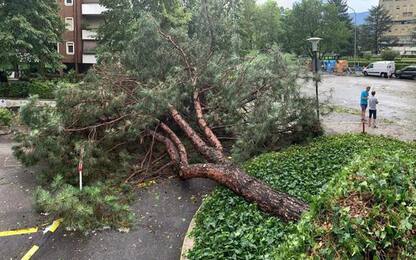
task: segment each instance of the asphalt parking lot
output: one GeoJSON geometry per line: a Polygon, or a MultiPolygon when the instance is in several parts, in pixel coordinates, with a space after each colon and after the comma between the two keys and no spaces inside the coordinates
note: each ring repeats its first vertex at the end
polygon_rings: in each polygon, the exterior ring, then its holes
{"type": "MultiPolygon", "coordinates": [[[[335,107],[337,112],[324,117],[324,124],[329,132],[339,133],[346,132],[357,132],[361,131],[359,111],[360,92],[367,86],[371,86],[377,93],[376,95],[380,103],[378,106],[379,125],[379,129],[369,129],[370,133],[393,136],[405,140],[416,140],[416,80],[394,79],[389,79],[373,77],[338,76],[332,75],[323,75],[322,81],[319,85],[320,97],[320,101],[329,101],[330,104],[335,107]]],[[[310,95],[314,95],[315,88],[313,83],[310,82],[303,85],[304,91],[310,95]]]]}
{"type": "MultiPolygon", "coordinates": [[[[199,206],[204,195],[210,192],[215,185],[210,180],[198,179],[183,181],[176,178],[160,180],[157,184],[137,191],[137,199],[132,206],[132,210],[136,216],[137,220],[136,225],[125,234],[115,230],[108,230],[92,232],[86,235],[66,231],[61,227],[45,242],[31,259],[55,259],[112,259],[175,260],[179,259],[184,235],[193,216],[199,206]]],[[[0,259],[21,259],[28,251],[42,236],[42,230],[54,221],[51,217],[40,214],[35,211],[33,201],[33,192],[36,186],[35,170],[22,167],[13,157],[11,137],[0,135],[0,232],[16,229],[31,227],[41,227],[37,233],[4,237],[0,237],[0,259]]]]}

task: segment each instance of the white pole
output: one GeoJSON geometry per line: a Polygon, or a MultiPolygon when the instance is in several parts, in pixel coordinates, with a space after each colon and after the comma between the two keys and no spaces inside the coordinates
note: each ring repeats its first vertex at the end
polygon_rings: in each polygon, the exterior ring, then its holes
{"type": "Polygon", "coordinates": [[[83,179],[82,181],[83,173],[83,160],[84,148],[81,148],[80,153],[80,161],[78,166],[79,178],[79,185],[80,191],[82,191],[83,185],[83,179]]]}
{"type": "Polygon", "coordinates": [[[82,172],[80,169],[79,174],[79,186],[81,192],[82,190],[83,185],[82,180],[82,172]]]}

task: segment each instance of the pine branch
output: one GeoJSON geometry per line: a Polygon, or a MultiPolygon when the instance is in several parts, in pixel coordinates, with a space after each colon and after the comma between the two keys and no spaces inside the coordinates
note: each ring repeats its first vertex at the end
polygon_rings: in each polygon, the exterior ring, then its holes
{"type": "Polygon", "coordinates": [[[173,162],[178,165],[179,163],[180,165],[180,158],[178,150],[173,142],[168,138],[152,130],[147,130],[147,132],[148,134],[153,136],[157,141],[164,144],[166,148],[168,154],[172,162],[173,162]]]}
{"type": "Polygon", "coordinates": [[[185,147],[181,141],[178,137],[166,124],[162,123],[161,122],[161,127],[173,142],[176,146],[178,150],[179,154],[181,167],[186,166],[188,166],[188,159],[187,152],[185,147]]]}
{"type": "Polygon", "coordinates": [[[196,81],[196,77],[194,77],[193,72],[194,69],[189,61],[188,57],[182,47],[174,40],[172,36],[168,34],[163,32],[159,27],[158,30],[159,34],[174,46],[174,48],[178,50],[185,64],[190,78],[193,82],[194,84],[196,81]]]}
{"type": "Polygon", "coordinates": [[[183,118],[176,109],[172,106],[170,106],[170,113],[174,120],[180,127],[191,141],[198,152],[205,157],[208,161],[222,163],[227,163],[228,161],[222,152],[211,147],[209,147],[195,131],[183,118]]]}
{"type": "Polygon", "coordinates": [[[224,151],[221,143],[213,132],[209,127],[206,121],[203,116],[203,113],[201,103],[199,98],[199,94],[198,90],[196,91],[195,91],[193,96],[194,102],[194,106],[197,118],[198,125],[200,126],[209,142],[214,148],[220,151],[224,151]]]}
{"type": "Polygon", "coordinates": [[[110,125],[122,120],[123,119],[127,117],[129,115],[124,115],[116,119],[110,121],[95,125],[85,127],[81,128],[65,129],[64,128],[64,132],[81,132],[81,131],[97,129],[97,128],[110,125]]]}

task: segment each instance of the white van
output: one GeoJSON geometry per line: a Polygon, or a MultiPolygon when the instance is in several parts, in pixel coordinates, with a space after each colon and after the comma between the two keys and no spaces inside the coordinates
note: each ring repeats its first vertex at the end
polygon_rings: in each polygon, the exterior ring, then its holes
{"type": "Polygon", "coordinates": [[[378,76],[388,78],[392,77],[393,74],[394,76],[395,70],[395,62],[393,61],[378,61],[380,62],[375,62],[370,64],[366,67],[363,70],[363,74],[366,76],[372,75],[373,76],[378,76]]]}

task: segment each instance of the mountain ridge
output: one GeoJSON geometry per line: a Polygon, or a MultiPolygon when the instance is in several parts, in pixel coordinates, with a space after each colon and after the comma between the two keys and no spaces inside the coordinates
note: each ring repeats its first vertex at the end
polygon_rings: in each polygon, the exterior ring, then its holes
{"type": "MultiPolygon", "coordinates": [[[[365,19],[369,16],[369,12],[368,11],[366,12],[360,12],[356,13],[357,17],[357,25],[361,25],[365,23],[365,19]]],[[[354,23],[354,13],[349,13],[350,16],[352,20],[352,23],[354,23]]]]}

